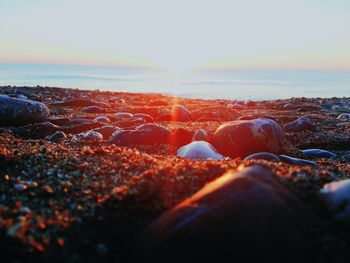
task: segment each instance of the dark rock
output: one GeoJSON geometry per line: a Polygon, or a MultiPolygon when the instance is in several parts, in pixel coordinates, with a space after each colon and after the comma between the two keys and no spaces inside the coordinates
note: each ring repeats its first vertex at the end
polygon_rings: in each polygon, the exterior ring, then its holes
{"type": "Polygon", "coordinates": [[[98,116],[100,117],[96,117],[93,121],[96,121],[105,123],[109,123],[110,121],[110,119],[104,116],[98,116]]]}
{"type": "Polygon", "coordinates": [[[270,161],[274,161],[279,162],[280,160],[278,156],[274,154],[267,152],[260,152],[249,155],[243,159],[245,160],[261,159],[263,160],[270,161]]]}
{"type": "Polygon", "coordinates": [[[294,121],[283,126],[283,129],[288,132],[296,132],[306,130],[315,130],[315,124],[310,121],[311,120],[305,117],[301,117],[294,121]]]}
{"type": "Polygon", "coordinates": [[[283,162],[295,165],[303,165],[318,166],[318,164],[312,161],[302,159],[288,156],[286,155],[279,155],[280,160],[283,162]]]}
{"type": "Polygon", "coordinates": [[[45,121],[49,115],[50,112],[47,106],[43,103],[31,100],[16,98],[11,98],[7,96],[0,95],[0,126],[16,126],[45,121]]]}
{"type": "Polygon", "coordinates": [[[120,128],[113,126],[102,126],[104,127],[100,127],[93,130],[94,131],[101,133],[105,139],[110,138],[113,134],[115,132],[118,130],[122,130],[120,128]]]}
{"type": "Polygon", "coordinates": [[[308,251],[303,225],[309,220],[309,215],[306,209],[298,198],[290,192],[273,178],[271,171],[259,166],[254,166],[239,172],[229,172],[207,185],[195,194],[158,218],[141,234],[136,243],[137,250],[134,254],[139,256],[138,262],[145,262],[152,257],[152,262],[164,262],[165,257],[167,262],[232,262],[240,262],[243,257],[245,262],[282,262],[306,262],[308,251]]]}
{"type": "Polygon", "coordinates": [[[306,150],[302,150],[303,154],[308,157],[317,158],[325,158],[330,159],[328,158],[333,158],[337,157],[337,154],[334,153],[326,150],[318,149],[304,149],[306,150]]]}
{"type": "Polygon", "coordinates": [[[169,144],[169,143],[174,135],[169,129],[165,127],[158,124],[145,124],[135,128],[134,130],[125,130],[117,131],[110,140],[111,143],[121,146],[140,145],[165,144],[169,144]]]}
{"type": "Polygon", "coordinates": [[[229,122],[220,126],[216,131],[214,135],[214,142],[213,144],[220,153],[226,156],[229,156],[233,158],[237,157],[241,157],[243,158],[253,153],[264,152],[279,153],[283,143],[283,132],[280,126],[275,121],[268,119],[260,118],[253,120],[245,120],[229,122]]]}
{"type": "Polygon", "coordinates": [[[90,106],[85,108],[81,111],[83,112],[88,113],[102,113],[106,112],[105,110],[97,106],[90,106]]]}
{"type": "Polygon", "coordinates": [[[71,126],[80,125],[86,123],[91,123],[94,121],[90,119],[80,118],[75,118],[73,119],[63,125],[66,126],[71,126]]]}
{"type": "Polygon", "coordinates": [[[183,157],[195,160],[208,160],[206,159],[221,160],[225,158],[220,154],[217,151],[210,143],[203,141],[196,141],[181,147],[177,150],[177,154],[175,154],[179,157],[183,157]]]}
{"type": "Polygon", "coordinates": [[[67,137],[65,133],[62,131],[56,131],[55,133],[47,137],[47,139],[48,141],[57,142],[61,141],[67,137]]]}
{"type": "Polygon", "coordinates": [[[174,105],[171,112],[172,116],[172,121],[184,122],[191,121],[191,114],[189,110],[185,107],[181,105],[174,105]]]}

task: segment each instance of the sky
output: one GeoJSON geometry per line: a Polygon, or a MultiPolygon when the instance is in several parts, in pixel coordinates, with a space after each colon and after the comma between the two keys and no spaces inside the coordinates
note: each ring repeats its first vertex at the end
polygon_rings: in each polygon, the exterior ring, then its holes
{"type": "Polygon", "coordinates": [[[245,68],[290,69],[350,70],[350,1],[344,0],[207,0],[146,0],[29,0],[0,0],[0,63],[35,63],[136,66],[183,70],[197,68],[245,68]]]}

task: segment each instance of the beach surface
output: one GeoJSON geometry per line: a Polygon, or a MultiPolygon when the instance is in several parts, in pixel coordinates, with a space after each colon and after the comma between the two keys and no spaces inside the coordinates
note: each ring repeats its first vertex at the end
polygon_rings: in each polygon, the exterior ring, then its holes
{"type": "MultiPolygon", "coordinates": [[[[293,98],[280,100],[248,101],[191,99],[164,95],[38,87],[0,87],[0,93],[17,99],[40,101],[48,107],[50,114],[42,120],[23,123],[13,119],[1,124],[0,131],[0,255],[6,262],[133,262],[134,241],[151,224],[165,213],[200,190],[206,185],[229,171],[235,173],[256,165],[268,169],[274,181],[301,203],[305,212],[301,226],[302,238],[310,258],[315,262],[350,262],[350,237],[347,196],[341,196],[341,205],[331,208],[322,195],[324,184],[350,179],[350,118],[345,114],[350,113],[350,98],[293,98]],[[196,130],[205,129],[205,140],[215,146],[215,133],[221,125],[238,119],[249,121],[260,118],[271,120],[279,125],[283,131],[282,145],[274,154],[279,158],[273,160],[228,156],[217,149],[223,157],[218,159],[198,160],[176,156],[178,148],[191,143],[196,130]],[[134,131],[140,126],[155,123],[169,131],[168,140],[161,140],[157,134],[147,142],[134,140],[130,132],[120,139],[117,132],[134,131]],[[174,118],[174,105],[181,105],[190,112],[190,117],[181,109],[181,118],[174,118]],[[327,151],[335,155],[309,155],[304,149],[319,149],[327,151]],[[305,126],[288,125],[299,118],[307,119],[305,126]],[[298,158],[295,164],[284,156],[298,158]]],[[[263,217],[264,212],[257,207],[246,216],[256,218],[263,217]]],[[[245,138],[235,138],[239,141],[245,138]]]]}

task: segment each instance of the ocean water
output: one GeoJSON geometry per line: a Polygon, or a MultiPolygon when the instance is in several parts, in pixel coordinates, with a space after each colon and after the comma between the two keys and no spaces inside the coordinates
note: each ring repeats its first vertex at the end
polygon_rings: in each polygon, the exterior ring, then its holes
{"type": "Polygon", "coordinates": [[[186,97],[236,99],[250,99],[261,100],[296,97],[350,97],[350,71],[303,71],[259,70],[218,70],[172,71],[127,67],[99,67],[95,66],[16,64],[0,64],[0,85],[35,86],[40,85],[58,87],[132,92],[157,93],[173,94],[186,97]]]}

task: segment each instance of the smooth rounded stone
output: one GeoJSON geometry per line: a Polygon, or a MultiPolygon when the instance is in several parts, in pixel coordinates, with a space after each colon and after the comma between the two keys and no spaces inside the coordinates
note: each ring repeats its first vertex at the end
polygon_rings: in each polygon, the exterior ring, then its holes
{"type": "Polygon", "coordinates": [[[196,141],[181,147],[177,151],[177,156],[180,157],[188,158],[194,160],[208,160],[206,159],[221,160],[225,158],[220,154],[217,151],[210,143],[203,141],[196,141]]]}
{"type": "Polygon", "coordinates": [[[279,162],[280,160],[280,158],[276,155],[272,153],[266,152],[259,152],[250,155],[244,158],[244,160],[250,160],[259,159],[269,161],[274,161],[279,162]]]}
{"type": "Polygon", "coordinates": [[[344,120],[349,120],[350,118],[350,114],[346,113],[344,113],[340,114],[337,118],[337,119],[344,120]]]}
{"type": "Polygon", "coordinates": [[[281,161],[289,164],[298,165],[304,165],[317,166],[319,165],[315,162],[308,160],[292,157],[285,155],[279,155],[279,157],[281,161]]]}
{"type": "Polygon", "coordinates": [[[89,130],[91,131],[84,132],[76,135],[72,137],[72,142],[87,141],[99,141],[103,140],[103,135],[100,133],[95,131],[89,130]]]}
{"type": "Polygon", "coordinates": [[[41,124],[48,127],[55,128],[59,128],[59,126],[51,122],[47,121],[43,122],[41,124]]]}
{"type": "Polygon", "coordinates": [[[320,192],[321,197],[324,201],[330,211],[336,219],[343,220],[350,220],[350,179],[345,179],[347,180],[343,180],[329,183],[324,185],[320,192]]]}
{"type": "Polygon", "coordinates": [[[120,131],[121,129],[121,128],[113,126],[102,126],[104,127],[99,127],[92,130],[102,134],[104,139],[110,138],[116,131],[120,131]]]}
{"type": "Polygon", "coordinates": [[[180,147],[190,143],[192,139],[193,135],[193,132],[183,128],[178,128],[172,132],[175,134],[171,138],[170,144],[176,147],[180,147]]]}
{"type": "Polygon", "coordinates": [[[332,108],[332,110],[339,111],[345,111],[350,109],[348,106],[338,105],[334,105],[332,108]]]}
{"type": "Polygon", "coordinates": [[[110,119],[104,116],[98,116],[100,117],[96,117],[93,121],[96,121],[105,123],[109,123],[110,121],[110,119]]]}
{"type": "Polygon", "coordinates": [[[304,262],[309,255],[303,226],[309,219],[309,213],[300,200],[282,185],[274,179],[271,171],[261,166],[256,165],[237,172],[230,171],[217,179],[209,183],[196,193],[159,217],[145,230],[141,233],[136,242],[135,255],[139,256],[140,263],[145,258],[152,258],[152,262],[164,262],[164,258],[169,262],[198,262],[202,260],[206,262],[228,262],[227,259],[233,262],[240,262],[243,257],[245,262],[280,262],[282,257],[284,262],[304,262]]]}
{"type": "Polygon", "coordinates": [[[326,150],[320,149],[304,149],[306,150],[302,150],[303,154],[308,157],[323,158],[328,158],[326,159],[332,158],[336,158],[337,156],[338,155],[334,153],[326,150]]]}
{"type": "Polygon", "coordinates": [[[80,125],[86,123],[90,123],[94,121],[90,119],[80,118],[75,118],[71,120],[64,124],[64,126],[73,126],[80,125]]]}
{"type": "Polygon", "coordinates": [[[145,124],[138,126],[133,130],[123,130],[115,132],[110,140],[111,143],[121,146],[138,145],[166,144],[170,143],[174,135],[168,128],[158,124],[152,123],[150,124],[145,124]]]}
{"type": "Polygon", "coordinates": [[[315,124],[311,122],[309,118],[303,117],[301,117],[294,121],[284,125],[283,128],[285,131],[290,132],[294,132],[306,130],[314,130],[316,126],[315,124]]]}
{"type": "Polygon", "coordinates": [[[105,112],[105,110],[97,106],[90,106],[85,108],[81,111],[83,112],[88,113],[98,113],[105,112]]]}
{"type": "Polygon", "coordinates": [[[191,114],[189,110],[185,107],[181,105],[174,105],[171,112],[172,117],[172,121],[184,122],[191,121],[191,114]]]}
{"type": "Polygon", "coordinates": [[[192,142],[197,141],[206,141],[208,140],[208,136],[207,132],[203,129],[198,129],[197,131],[196,129],[194,136],[193,134],[192,142]]]}
{"type": "Polygon", "coordinates": [[[61,141],[67,137],[65,133],[62,131],[56,131],[55,133],[51,135],[46,138],[48,141],[57,142],[61,141]]]}
{"type": "Polygon", "coordinates": [[[13,125],[14,126],[23,125],[31,123],[42,122],[46,120],[50,113],[49,108],[43,103],[36,101],[24,99],[17,98],[13,98],[6,96],[0,95],[0,126],[9,126],[13,125]]]}
{"type": "Polygon", "coordinates": [[[142,118],[146,123],[150,123],[154,122],[154,120],[152,116],[148,114],[141,113],[137,113],[133,115],[135,119],[136,118],[142,118]]]}
{"type": "Polygon", "coordinates": [[[280,151],[283,144],[283,137],[284,139],[283,131],[278,123],[270,119],[258,118],[260,119],[250,120],[233,121],[222,125],[214,132],[214,142],[213,144],[219,152],[225,156],[229,156],[233,158],[239,157],[243,158],[251,154],[259,152],[269,152],[278,154],[280,151]]]}
{"type": "Polygon", "coordinates": [[[118,120],[128,120],[132,118],[133,116],[133,114],[126,112],[117,112],[115,115],[118,120]]]}

